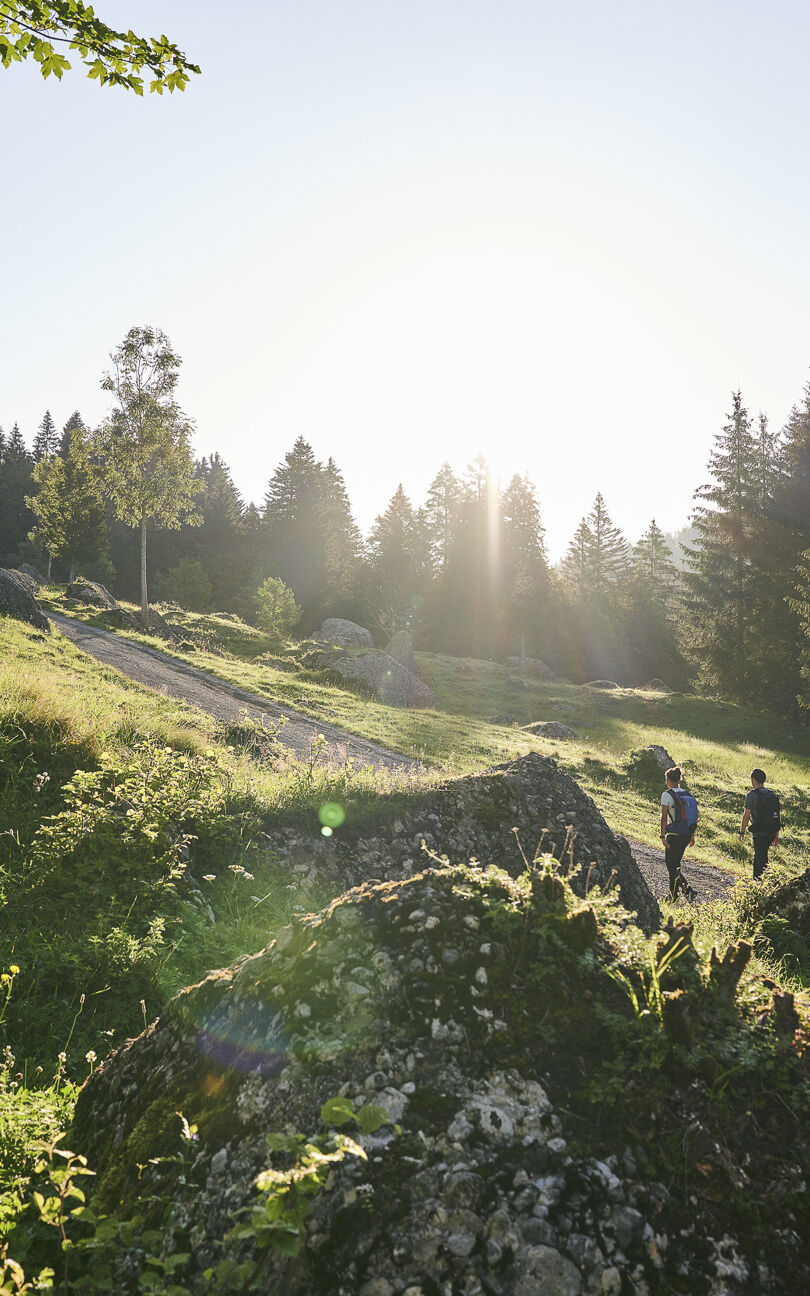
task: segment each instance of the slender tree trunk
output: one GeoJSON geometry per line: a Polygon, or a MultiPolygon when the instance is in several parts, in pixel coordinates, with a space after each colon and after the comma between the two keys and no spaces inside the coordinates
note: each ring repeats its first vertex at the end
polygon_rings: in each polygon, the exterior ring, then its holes
{"type": "Polygon", "coordinates": [[[69,571],[69,583],[73,583],[75,576],[75,565],[73,561],[71,561],[69,571]]]}
{"type": "Polygon", "coordinates": [[[47,580],[50,585],[51,578],[52,556],[49,552],[48,557],[47,580]]]}
{"type": "Polygon", "coordinates": [[[147,582],[147,550],[146,517],[145,509],[142,509],[140,528],[141,534],[141,616],[144,629],[149,630],[149,616],[147,582]]]}

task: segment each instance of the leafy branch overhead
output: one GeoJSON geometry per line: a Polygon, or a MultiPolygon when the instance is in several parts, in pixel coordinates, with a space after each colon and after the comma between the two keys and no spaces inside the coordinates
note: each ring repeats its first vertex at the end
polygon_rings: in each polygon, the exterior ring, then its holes
{"type": "Polygon", "coordinates": [[[118,31],[104,23],[83,0],[0,0],[0,61],[4,67],[31,58],[38,63],[44,79],[54,74],[58,79],[72,66],[64,51],[77,51],[88,70],[88,76],[103,85],[119,85],[143,95],[144,75],[150,76],[149,90],[161,94],[165,91],[184,90],[192,74],[199,74],[200,68],[188,60],[183,52],[165,36],[141,38],[132,31],[118,31]]]}

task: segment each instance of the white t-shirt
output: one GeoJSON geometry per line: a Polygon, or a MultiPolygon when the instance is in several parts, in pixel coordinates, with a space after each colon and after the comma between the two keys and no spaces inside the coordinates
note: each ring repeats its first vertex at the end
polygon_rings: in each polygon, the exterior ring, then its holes
{"type": "Polygon", "coordinates": [[[661,800],[661,805],[667,807],[668,811],[668,818],[669,822],[675,821],[675,800],[669,788],[662,793],[661,800]]]}

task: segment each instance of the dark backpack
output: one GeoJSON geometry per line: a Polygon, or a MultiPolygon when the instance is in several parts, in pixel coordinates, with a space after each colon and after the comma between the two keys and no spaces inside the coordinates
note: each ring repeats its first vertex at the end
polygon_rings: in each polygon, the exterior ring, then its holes
{"type": "Polygon", "coordinates": [[[674,819],[667,824],[666,832],[682,835],[691,835],[697,826],[698,818],[698,805],[695,797],[679,789],[673,788],[667,788],[674,800],[674,819]]]}
{"type": "Polygon", "coordinates": [[[770,789],[759,787],[753,790],[756,794],[751,814],[751,832],[777,832],[781,826],[781,809],[779,797],[770,789]]]}

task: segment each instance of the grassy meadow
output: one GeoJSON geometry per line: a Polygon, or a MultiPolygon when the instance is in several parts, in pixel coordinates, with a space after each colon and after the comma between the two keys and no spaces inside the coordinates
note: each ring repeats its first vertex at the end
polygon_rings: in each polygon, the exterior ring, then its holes
{"type": "MultiPolygon", "coordinates": [[[[330,672],[303,669],[298,643],[274,641],[234,618],[164,611],[189,633],[170,653],[273,701],[286,703],[419,759],[411,774],[332,765],[317,744],[309,761],[296,760],[249,723],[227,727],[185,703],[152,692],[81,653],[56,629],[48,636],[4,617],[0,622],[0,1234],[26,1224],[38,1147],[68,1125],[78,1086],[97,1062],[160,1014],[167,997],[216,968],[263,947],[295,914],[319,908],[332,898],[308,882],[294,881],[273,854],[265,834],[280,824],[318,824],[318,809],[337,800],[356,822],[449,776],[467,773],[534,749],[553,756],[586,787],[614,829],[656,845],[660,779],[636,753],[651,742],[662,743],[683,766],[702,807],[702,828],[693,856],[729,870],[741,879],[729,899],[686,912],[696,922],[696,942],[703,953],[755,931],[761,888],[742,880],[751,871],[735,835],[750,767],[763,763],[783,798],[787,826],[773,881],[803,869],[810,823],[806,807],[810,768],[810,735],[778,718],[693,696],[515,680],[497,663],[419,654],[418,664],[441,709],[415,712],[397,710],[338,686],[330,672]],[[534,736],[519,726],[553,718],[577,730],[577,741],[557,742],[534,736]]],[[[757,1009],[763,973],[779,978],[806,1010],[810,949],[786,959],[776,946],[760,943],[741,987],[741,1001],[757,1009]]],[[[53,608],[104,626],[104,617],[70,605],[56,589],[48,601],[53,608]]]]}
{"type": "MultiPolygon", "coordinates": [[[[750,875],[750,845],[740,846],[737,833],[751,767],[762,764],[781,797],[786,825],[780,848],[772,857],[791,872],[802,866],[810,833],[810,730],[778,716],[698,696],[639,689],[604,690],[555,682],[518,680],[499,663],[417,653],[421,677],[434,690],[439,711],[402,711],[338,685],[328,671],[307,671],[299,665],[300,645],[291,640],[279,642],[235,617],[164,609],[168,619],[195,636],[184,646],[118,630],[270,700],[288,705],[419,759],[426,767],[452,775],[471,772],[535,749],[552,756],[586,788],[614,830],[649,845],[659,845],[659,804],[662,781],[634,763],[632,754],[653,743],[662,745],[684,769],[686,781],[699,800],[702,826],[691,857],[743,876],[750,875]],[[523,732],[521,726],[557,719],[577,732],[577,741],[557,741],[523,732]],[[494,718],[512,717],[515,723],[492,723],[494,718]]],[[[57,589],[44,602],[63,613],[105,627],[106,617],[65,599],[57,589]]]]}

